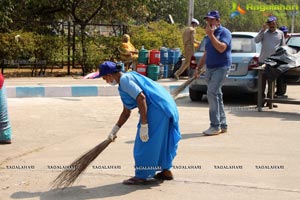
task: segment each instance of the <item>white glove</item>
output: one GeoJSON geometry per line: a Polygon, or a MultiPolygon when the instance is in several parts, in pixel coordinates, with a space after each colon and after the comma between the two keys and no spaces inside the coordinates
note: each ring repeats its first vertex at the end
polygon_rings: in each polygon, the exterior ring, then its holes
{"type": "Polygon", "coordinates": [[[140,133],[140,138],[142,141],[143,142],[147,142],[149,140],[148,129],[148,124],[141,124],[140,133]]]}
{"type": "Polygon", "coordinates": [[[117,136],[117,132],[119,131],[120,127],[116,125],[112,128],[112,129],[108,136],[108,140],[109,139],[112,141],[114,141],[117,136]]]}

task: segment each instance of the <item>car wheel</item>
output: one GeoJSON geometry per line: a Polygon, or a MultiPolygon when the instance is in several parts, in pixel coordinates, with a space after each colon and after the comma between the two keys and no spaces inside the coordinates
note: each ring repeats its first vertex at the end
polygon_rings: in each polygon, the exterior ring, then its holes
{"type": "Polygon", "coordinates": [[[255,105],[257,105],[258,99],[258,93],[254,93],[253,95],[252,93],[252,100],[255,105]]]}
{"type": "Polygon", "coordinates": [[[190,88],[189,89],[189,94],[191,101],[201,101],[204,93],[202,92],[197,91],[193,90],[190,88]]]}

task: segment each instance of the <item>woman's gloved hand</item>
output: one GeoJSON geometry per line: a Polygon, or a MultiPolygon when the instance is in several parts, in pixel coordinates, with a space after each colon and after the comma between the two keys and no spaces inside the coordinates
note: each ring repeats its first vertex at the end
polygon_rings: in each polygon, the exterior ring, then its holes
{"type": "Polygon", "coordinates": [[[143,142],[147,142],[149,140],[148,129],[148,124],[141,124],[140,133],[140,138],[142,141],[143,142]]]}
{"type": "Polygon", "coordinates": [[[108,140],[109,138],[113,143],[114,141],[117,136],[117,132],[119,131],[120,127],[116,125],[112,128],[112,129],[108,136],[108,140]]]}

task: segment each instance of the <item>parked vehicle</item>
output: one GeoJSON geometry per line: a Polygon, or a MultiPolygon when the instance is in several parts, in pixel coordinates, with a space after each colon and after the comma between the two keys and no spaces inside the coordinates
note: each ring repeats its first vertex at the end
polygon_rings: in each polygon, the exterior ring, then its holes
{"type": "Polygon", "coordinates": [[[295,48],[299,51],[300,49],[300,33],[292,33],[294,34],[290,34],[288,38],[286,43],[287,43],[288,46],[295,48]]]}
{"type": "MultiPolygon", "coordinates": [[[[294,49],[298,52],[299,52],[300,48],[300,33],[292,33],[294,34],[290,34],[290,36],[287,40],[287,42],[286,42],[288,46],[293,48],[294,49]]],[[[287,84],[300,84],[300,77],[298,75],[294,75],[288,74],[290,75],[285,75],[285,80],[287,84]]],[[[299,70],[300,70],[300,67],[296,68],[299,70]]]]}
{"type": "MultiPolygon", "coordinates": [[[[256,32],[232,32],[232,65],[229,74],[224,83],[223,89],[222,90],[224,94],[234,93],[232,94],[241,93],[257,95],[258,88],[257,87],[257,70],[252,69],[258,66],[258,58],[260,53],[261,47],[261,43],[255,43],[254,38],[257,34],[256,32]]],[[[189,95],[191,100],[194,101],[201,100],[207,89],[206,82],[202,74],[198,79],[193,82],[189,87],[189,95]]],[[[203,39],[199,47],[192,58],[196,60],[197,64],[203,55],[205,47],[205,39],[203,39]]]]}

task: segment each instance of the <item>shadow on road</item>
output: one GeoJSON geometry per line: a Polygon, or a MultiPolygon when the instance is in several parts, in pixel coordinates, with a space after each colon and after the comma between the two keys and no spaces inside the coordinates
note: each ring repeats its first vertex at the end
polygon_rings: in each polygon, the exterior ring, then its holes
{"type": "Polygon", "coordinates": [[[122,196],[134,192],[138,190],[147,190],[160,185],[160,182],[154,181],[146,185],[137,185],[127,186],[120,183],[116,183],[97,187],[91,188],[87,188],[84,186],[75,186],[64,189],[65,190],[59,189],[55,189],[43,192],[29,192],[23,191],[17,192],[11,195],[11,199],[26,199],[35,198],[39,197],[42,200],[64,200],[64,199],[68,200],[72,199],[73,200],[78,200],[97,199],[102,198],[122,196]]]}
{"type": "MultiPolygon", "coordinates": [[[[223,99],[224,103],[225,106],[230,105],[235,105],[252,106],[256,105],[256,98],[251,95],[243,94],[245,95],[242,94],[238,95],[224,95],[223,99]]],[[[188,96],[184,96],[177,99],[176,98],[176,102],[177,106],[190,107],[208,107],[208,103],[206,95],[204,95],[201,101],[191,101],[189,97],[188,96]]]]}
{"type": "MultiPolygon", "coordinates": [[[[273,108],[271,111],[269,108],[265,107],[263,108],[263,112],[258,112],[256,104],[255,98],[252,97],[248,95],[233,95],[231,96],[224,96],[224,101],[225,111],[232,115],[234,115],[240,117],[249,117],[260,118],[264,117],[273,118],[278,118],[283,120],[284,121],[300,121],[300,112],[296,112],[290,111],[292,112],[281,111],[280,108],[281,104],[278,104],[278,108],[273,108]]],[[[207,108],[208,110],[208,103],[205,95],[202,100],[203,101],[199,101],[195,102],[191,101],[189,97],[186,96],[176,100],[176,103],[178,107],[194,107],[207,108]]],[[[208,116],[208,111],[207,114],[208,116]]]]}

